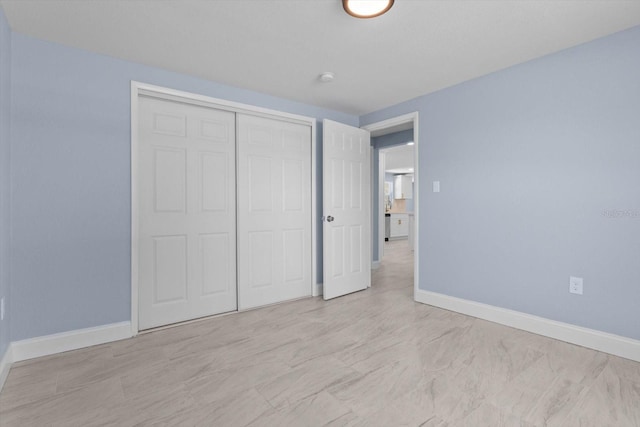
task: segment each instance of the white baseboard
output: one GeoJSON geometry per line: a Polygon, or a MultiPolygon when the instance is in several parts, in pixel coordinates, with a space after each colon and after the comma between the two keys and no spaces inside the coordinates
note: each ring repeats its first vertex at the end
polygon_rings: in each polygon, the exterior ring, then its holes
{"type": "Polygon", "coordinates": [[[312,292],[312,296],[314,297],[321,296],[323,293],[323,284],[321,283],[316,283],[313,288],[312,292]]]}
{"type": "Polygon", "coordinates": [[[640,341],[612,334],[544,318],[494,306],[423,290],[416,290],[415,295],[415,301],[508,326],[545,336],[607,353],[640,362],[640,341]]]}
{"type": "Polygon", "coordinates": [[[29,339],[11,342],[11,350],[13,362],[17,362],[34,358],[68,351],[91,346],[115,341],[132,337],[131,322],[123,322],[55,334],[29,339]]]}
{"type": "Polygon", "coordinates": [[[5,352],[5,353],[0,361],[0,393],[2,389],[7,378],[13,361],[12,354],[12,348],[10,343],[8,347],[5,352]]]}
{"type": "Polygon", "coordinates": [[[378,269],[380,267],[381,263],[379,260],[377,261],[372,261],[371,268],[373,270],[378,269]]]}

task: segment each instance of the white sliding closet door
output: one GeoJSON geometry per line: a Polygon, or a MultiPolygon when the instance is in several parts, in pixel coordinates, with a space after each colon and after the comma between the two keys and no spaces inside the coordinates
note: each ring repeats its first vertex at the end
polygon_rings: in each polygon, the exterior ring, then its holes
{"type": "Polygon", "coordinates": [[[238,286],[239,308],[244,309],[311,295],[312,289],[311,266],[311,127],[274,119],[238,114],[238,286]]]}
{"type": "Polygon", "coordinates": [[[138,188],[139,325],[140,330],[234,310],[237,309],[236,282],[235,113],[165,100],[141,96],[139,100],[138,188]]]}

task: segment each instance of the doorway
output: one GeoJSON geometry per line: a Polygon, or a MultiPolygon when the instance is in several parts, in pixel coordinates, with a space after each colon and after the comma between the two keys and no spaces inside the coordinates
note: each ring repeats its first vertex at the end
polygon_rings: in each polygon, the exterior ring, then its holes
{"type": "MultiPolygon", "coordinates": [[[[411,230],[407,232],[406,245],[412,244],[413,250],[409,253],[413,266],[413,278],[414,298],[419,282],[419,213],[420,209],[419,198],[420,191],[419,148],[419,119],[418,112],[415,112],[363,126],[363,129],[370,131],[372,138],[377,138],[387,135],[402,133],[410,136],[410,140],[402,141],[396,141],[396,145],[412,142],[413,158],[413,165],[412,206],[413,212],[411,230]]],[[[385,184],[385,179],[384,151],[374,146],[372,160],[372,170],[371,179],[374,184],[372,190],[372,234],[374,241],[372,252],[373,268],[379,267],[381,262],[384,258],[385,246],[385,196],[384,192],[385,184]],[[382,163],[380,157],[384,158],[382,163]]]]}
{"type": "Polygon", "coordinates": [[[379,150],[379,162],[378,169],[383,178],[383,208],[378,213],[378,221],[384,221],[385,226],[384,233],[384,240],[385,244],[379,252],[379,261],[383,261],[387,254],[387,248],[397,247],[397,245],[389,245],[388,242],[402,240],[412,251],[414,244],[413,232],[414,220],[414,167],[415,161],[413,135],[413,129],[376,138],[377,150],[379,150]],[[384,142],[395,142],[400,141],[399,145],[383,146],[384,142]]]}

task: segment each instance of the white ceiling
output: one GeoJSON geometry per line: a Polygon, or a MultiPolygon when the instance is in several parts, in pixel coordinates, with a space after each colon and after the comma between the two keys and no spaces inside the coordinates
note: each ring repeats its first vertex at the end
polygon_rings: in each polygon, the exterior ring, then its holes
{"type": "Polygon", "coordinates": [[[338,0],[0,0],[12,29],[17,32],[87,50],[163,68],[265,93],[358,115],[372,111],[516,64],[640,24],[640,0],[397,0],[389,13],[376,19],[358,20],[345,14],[338,0]],[[323,71],[333,71],[336,77],[334,82],[322,85],[316,77],[323,71]]]}

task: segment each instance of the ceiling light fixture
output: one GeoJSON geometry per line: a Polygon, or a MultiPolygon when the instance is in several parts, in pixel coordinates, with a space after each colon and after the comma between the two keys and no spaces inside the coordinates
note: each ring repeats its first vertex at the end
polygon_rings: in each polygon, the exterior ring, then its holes
{"type": "Polygon", "coordinates": [[[387,12],[394,4],[394,0],[342,0],[344,9],[348,14],[357,18],[371,18],[379,16],[387,12]]]}

